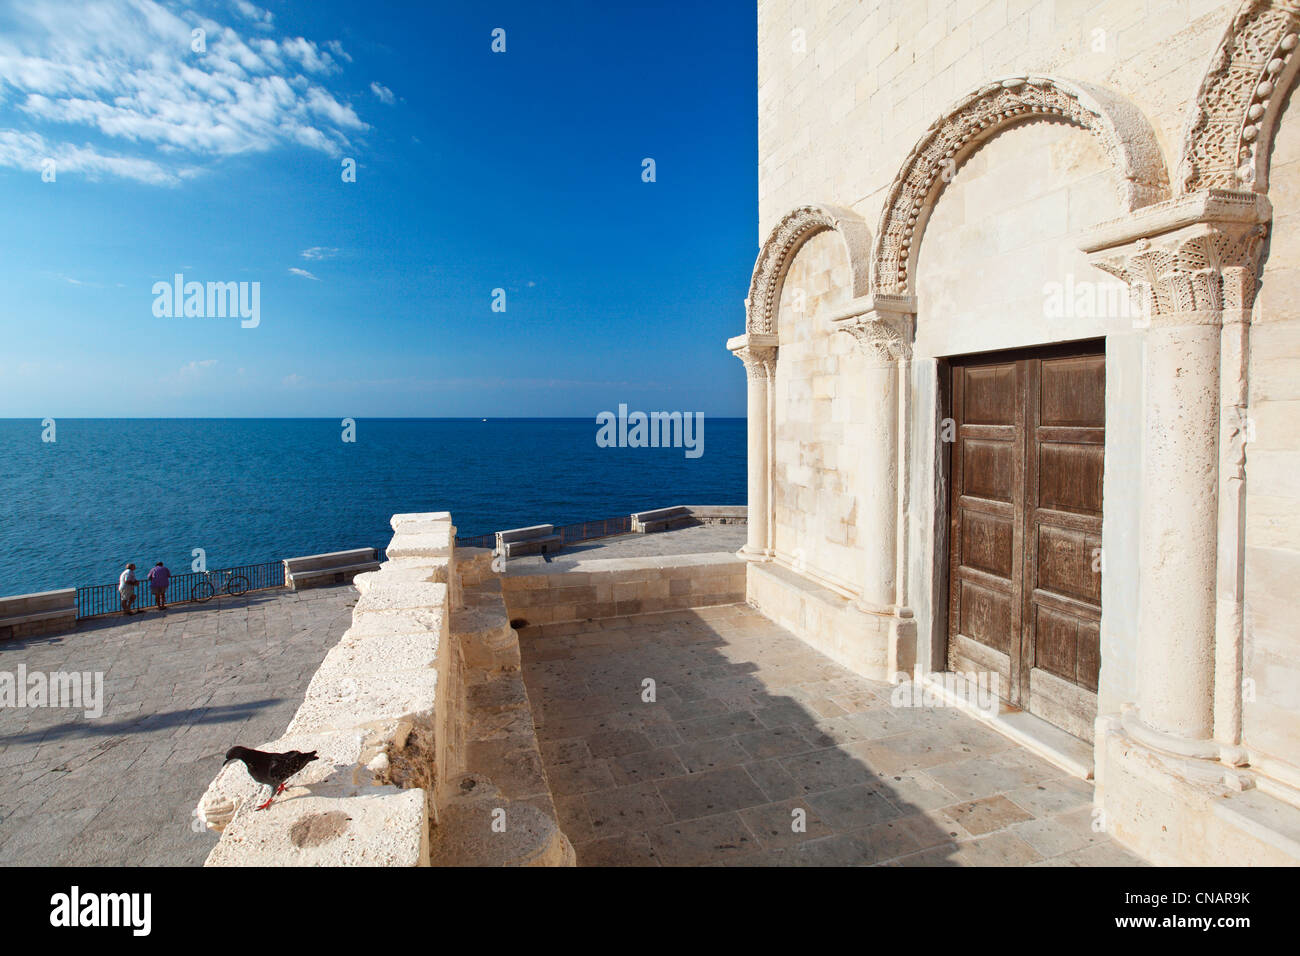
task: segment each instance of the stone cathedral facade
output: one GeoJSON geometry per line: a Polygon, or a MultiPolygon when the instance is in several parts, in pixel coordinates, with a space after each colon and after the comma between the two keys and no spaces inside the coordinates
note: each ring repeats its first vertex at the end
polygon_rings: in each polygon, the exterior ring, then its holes
{"type": "Polygon", "coordinates": [[[1300,107],[1295,98],[1300,2],[1279,0],[762,0],[758,3],[760,244],[741,334],[727,343],[747,371],[749,446],[748,600],[803,639],[863,675],[888,681],[911,674],[951,689],[946,672],[992,676],[1003,704],[996,725],[1034,751],[1095,780],[1098,826],[1156,863],[1300,863],[1300,107]]]}

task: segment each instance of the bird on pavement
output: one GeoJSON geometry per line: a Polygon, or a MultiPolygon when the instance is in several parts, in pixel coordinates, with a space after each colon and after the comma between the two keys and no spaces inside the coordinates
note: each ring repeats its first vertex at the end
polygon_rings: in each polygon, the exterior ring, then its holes
{"type": "Polygon", "coordinates": [[[266,752],[235,745],[227,751],[224,764],[236,760],[243,761],[249,774],[255,781],[272,789],[271,797],[255,809],[263,810],[269,807],[274,798],[286,789],[286,781],[317,758],[317,752],[290,751],[283,753],[266,752]]]}

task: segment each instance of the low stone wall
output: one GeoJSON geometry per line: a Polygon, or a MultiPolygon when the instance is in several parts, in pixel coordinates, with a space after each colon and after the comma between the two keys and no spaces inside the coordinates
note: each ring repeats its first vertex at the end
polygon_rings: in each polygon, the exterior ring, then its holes
{"type": "Polygon", "coordinates": [[[747,564],[729,551],[712,553],[626,558],[577,560],[543,570],[510,568],[499,578],[504,597],[515,628],[533,628],[568,622],[744,602],[747,564]]]}
{"type": "Polygon", "coordinates": [[[519,675],[518,646],[498,591],[493,614],[488,551],[474,554],[458,569],[449,513],[394,515],[394,536],[380,570],[355,577],[359,597],[351,626],[321,664],[283,738],[267,743],[230,741],[271,751],[314,750],[319,754],[265,812],[254,808],[267,795],[238,761],[223,767],[199,802],[199,818],[223,836],[206,861],[209,866],[306,865],[370,865],[403,866],[472,862],[481,865],[571,865],[573,851],[557,826],[544,774],[537,779],[496,779],[473,766],[477,742],[509,727],[511,756],[537,751],[531,709],[519,675]],[[534,802],[510,806],[518,791],[534,802]]]}
{"type": "Polygon", "coordinates": [[[631,529],[633,533],[649,533],[672,530],[684,527],[725,524],[743,524],[747,522],[747,505],[734,506],[673,506],[631,514],[631,529]]]}
{"type": "Polygon", "coordinates": [[[357,575],[379,569],[380,565],[375,548],[363,548],[345,551],[296,557],[283,560],[285,586],[293,590],[302,590],[352,582],[357,575]]]}
{"type": "Polygon", "coordinates": [[[64,589],[0,598],[0,641],[63,632],[74,627],[77,619],[76,588],[64,589]]]}
{"type": "Polygon", "coordinates": [[[897,674],[911,674],[915,666],[916,645],[914,621],[864,611],[842,595],[774,562],[749,563],[746,593],[748,603],[836,662],[869,679],[892,682],[897,674]]]}

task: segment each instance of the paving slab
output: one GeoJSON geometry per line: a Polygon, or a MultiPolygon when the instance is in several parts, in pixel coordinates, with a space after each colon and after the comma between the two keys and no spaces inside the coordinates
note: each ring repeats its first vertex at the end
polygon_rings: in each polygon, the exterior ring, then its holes
{"type": "Polygon", "coordinates": [[[904,865],[914,866],[1143,865],[1141,860],[1092,827],[1091,783],[1069,776],[967,714],[945,707],[894,707],[889,686],[854,676],[745,604],[575,624],[520,640],[524,677],[536,711],[546,771],[563,826],[582,866],[803,866],[904,865]],[[653,700],[644,699],[645,678],[654,680],[653,700]]]}
{"type": "Polygon", "coordinates": [[[0,642],[0,671],[16,674],[23,665],[29,674],[75,671],[104,674],[104,708],[100,716],[88,716],[84,709],[0,707],[0,865],[201,865],[218,838],[194,817],[194,807],[233,744],[256,746],[281,735],[300,703],[310,678],[349,625],[358,592],[349,585],[294,592],[276,589],[123,616],[115,615],[85,620],[71,633],[0,642]]]}

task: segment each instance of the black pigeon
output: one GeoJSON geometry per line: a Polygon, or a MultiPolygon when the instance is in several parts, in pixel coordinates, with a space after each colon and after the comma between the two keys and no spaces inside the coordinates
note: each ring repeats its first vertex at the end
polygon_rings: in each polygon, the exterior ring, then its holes
{"type": "Polygon", "coordinates": [[[311,762],[318,759],[316,751],[309,752],[291,751],[283,753],[264,752],[236,745],[227,751],[224,764],[238,759],[244,762],[250,776],[258,783],[272,787],[271,797],[255,809],[262,810],[269,807],[274,797],[285,790],[285,782],[311,762]]]}

